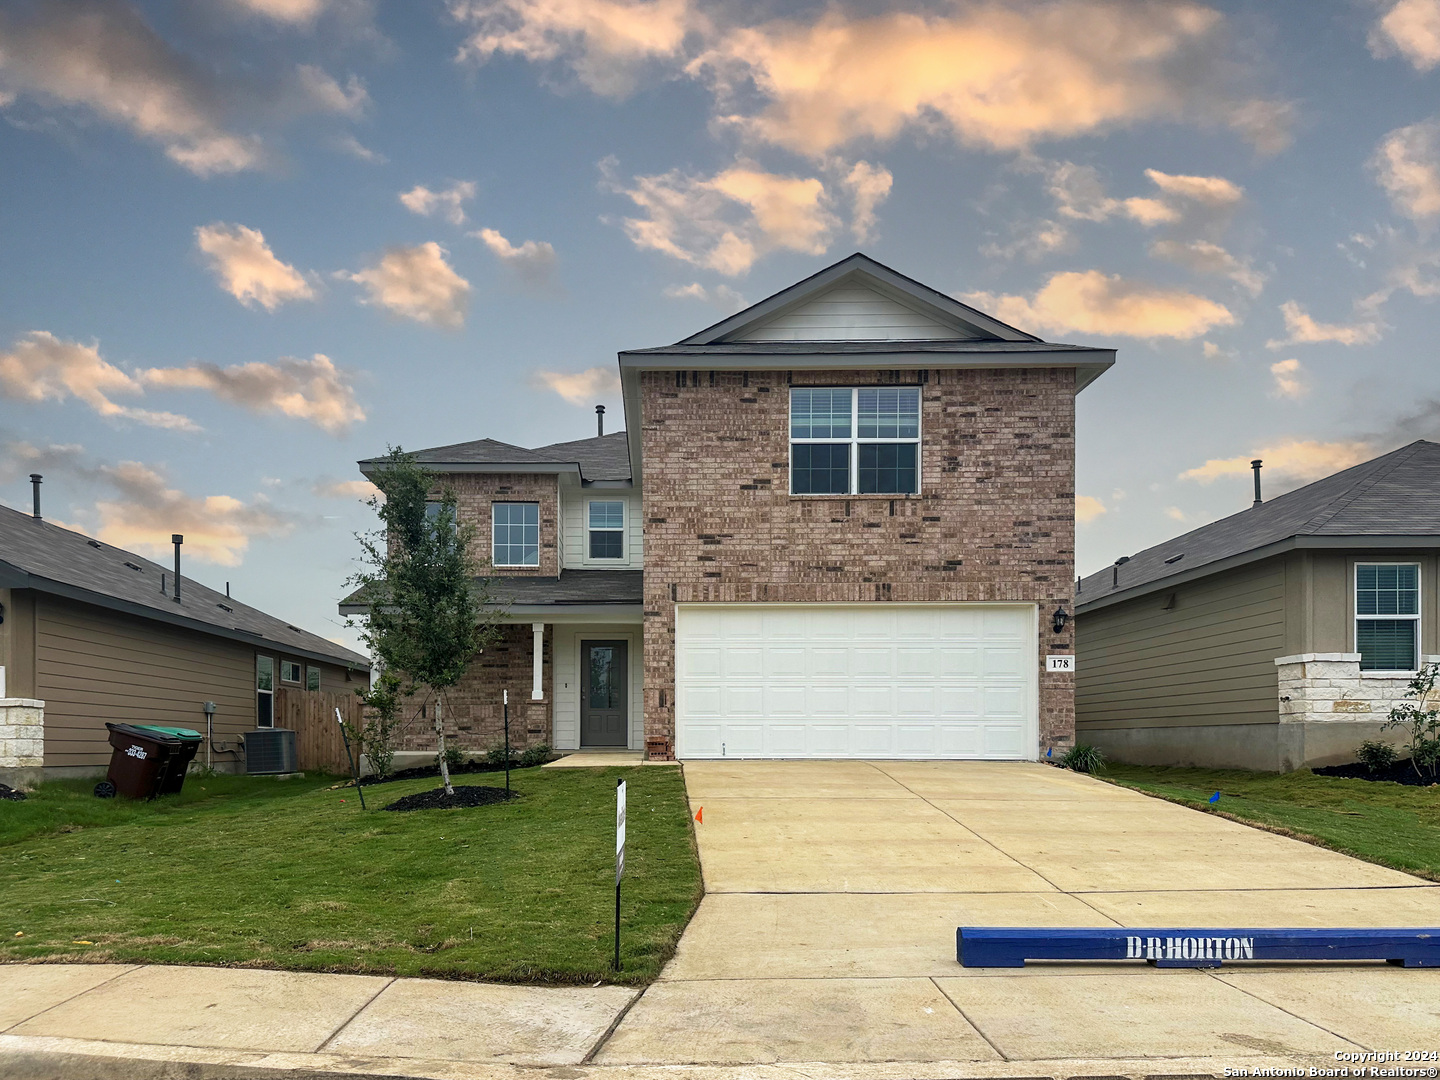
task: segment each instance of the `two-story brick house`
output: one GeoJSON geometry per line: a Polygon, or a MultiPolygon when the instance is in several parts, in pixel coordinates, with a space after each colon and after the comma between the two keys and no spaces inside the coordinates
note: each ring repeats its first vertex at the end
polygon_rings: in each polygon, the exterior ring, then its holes
{"type": "Polygon", "coordinates": [[[463,744],[488,747],[498,739],[500,689],[524,699],[520,737],[561,749],[620,745],[663,757],[1033,758],[1074,740],[1072,675],[1046,672],[1046,655],[1070,653],[1073,566],[1075,394],[1114,362],[1114,350],[1045,343],[857,254],[675,345],[619,354],[627,431],[530,450],[486,440],[420,451],[419,458],[456,490],[462,515],[490,542],[491,594],[512,623],[502,643],[477,657],[448,718],[463,744]]]}

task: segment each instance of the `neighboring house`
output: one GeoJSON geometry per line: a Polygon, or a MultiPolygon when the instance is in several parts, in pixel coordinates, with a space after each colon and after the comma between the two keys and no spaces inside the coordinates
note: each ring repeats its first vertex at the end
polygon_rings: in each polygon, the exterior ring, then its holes
{"type": "MultiPolygon", "coordinates": [[[[240,733],[272,725],[276,692],[349,691],[368,684],[369,662],[362,656],[182,576],[177,600],[173,570],[124,550],[9,508],[0,507],[0,752],[0,782],[37,778],[103,773],[111,757],[106,722],[182,726],[206,733],[205,702],[214,702],[212,764],[219,770],[243,769],[240,733]]],[[[208,760],[203,746],[196,760],[208,760]]]]}
{"type": "Polygon", "coordinates": [[[1084,579],[1077,584],[1077,737],[1123,762],[1284,770],[1349,761],[1364,738],[1400,739],[1398,733],[1382,734],[1381,724],[1420,664],[1437,660],[1437,552],[1440,548],[1440,444],[1419,441],[1153,547],[1084,579]]]}
{"type": "Polygon", "coordinates": [[[460,519],[479,527],[499,610],[511,620],[501,644],[483,652],[451,701],[447,721],[465,747],[498,744],[502,689],[511,691],[512,738],[568,750],[602,745],[646,750],[651,757],[849,757],[1029,759],[1073,740],[1072,676],[1045,672],[1047,654],[1070,652],[1070,629],[1054,614],[1072,604],[1075,394],[1114,362],[1114,350],[1045,343],[857,254],[675,345],[619,354],[626,432],[529,449],[486,440],[421,451],[418,457],[458,495],[460,519]]]}

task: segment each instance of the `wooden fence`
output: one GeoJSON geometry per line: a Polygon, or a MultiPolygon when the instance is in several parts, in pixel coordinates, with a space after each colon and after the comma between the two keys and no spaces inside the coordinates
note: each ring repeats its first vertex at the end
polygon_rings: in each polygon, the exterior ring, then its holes
{"type": "Polygon", "coordinates": [[[356,727],[361,722],[362,706],[355,694],[310,691],[281,687],[276,690],[274,702],[274,722],[276,727],[292,729],[296,732],[298,767],[301,771],[322,772],[349,776],[351,769],[340,727],[334,714],[337,708],[347,724],[356,727]]]}

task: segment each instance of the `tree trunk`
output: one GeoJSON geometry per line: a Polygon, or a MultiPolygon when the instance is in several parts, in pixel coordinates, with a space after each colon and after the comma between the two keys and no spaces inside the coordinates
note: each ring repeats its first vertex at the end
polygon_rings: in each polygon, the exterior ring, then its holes
{"type": "Polygon", "coordinates": [[[449,796],[453,796],[454,792],[450,777],[445,751],[445,740],[440,699],[438,695],[435,699],[435,731],[437,738],[439,767],[445,792],[449,796]]]}

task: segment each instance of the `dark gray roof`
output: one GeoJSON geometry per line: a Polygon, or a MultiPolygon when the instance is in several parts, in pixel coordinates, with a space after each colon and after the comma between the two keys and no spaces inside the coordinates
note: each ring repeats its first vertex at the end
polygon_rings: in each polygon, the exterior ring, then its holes
{"type": "Polygon", "coordinates": [[[1384,540],[1440,545],[1440,444],[1422,440],[1269,500],[1251,508],[1140,552],[1119,568],[1117,586],[1113,567],[1082,578],[1075,598],[1078,611],[1113,596],[1137,594],[1164,587],[1166,582],[1184,575],[1193,577],[1197,568],[1215,565],[1287,540],[1314,538],[1313,542],[1354,540],[1356,548],[1384,540]]]}
{"type": "MultiPolygon", "coordinates": [[[[562,570],[559,577],[500,574],[475,582],[477,589],[483,582],[488,588],[490,605],[495,607],[524,606],[637,605],[642,603],[643,572],[638,570],[562,570]]],[[[340,610],[346,613],[362,613],[367,607],[363,589],[355,592],[341,601],[340,610]]]]}
{"type": "Polygon", "coordinates": [[[182,575],[181,602],[173,600],[173,570],[135,554],[0,505],[0,584],[14,588],[29,588],[258,645],[270,645],[279,651],[368,671],[371,663],[364,656],[229,597],[182,575]],[[167,593],[161,593],[161,574],[166,575],[167,593]]]}
{"type": "MultiPolygon", "coordinates": [[[[623,481],[632,478],[625,432],[619,431],[604,436],[552,444],[531,450],[490,439],[483,439],[414,451],[417,460],[422,464],[434,466],[463,466],[468,465],[501,466],[513,465],[516,472],[527,472],[527,466],[548,466],[540,471],[553,472],[559,466],[574,466],[585,481],[623,481]]],[[[358,463],[363,474],[385,460],[379,457],[362,460],[358,463]]]]}
{"type": "Polygon", "coordinates": [[[989,354],[1067,352],[1110,352],[1114,350],[1084,346],[1032,341],[966,340],[925,340],[803,341],[752,341],[689,345],[683,344],[622,351],[621,356],[669,355],[673,356],[762,355],[854,354],[937,353],[989,354]]]}

